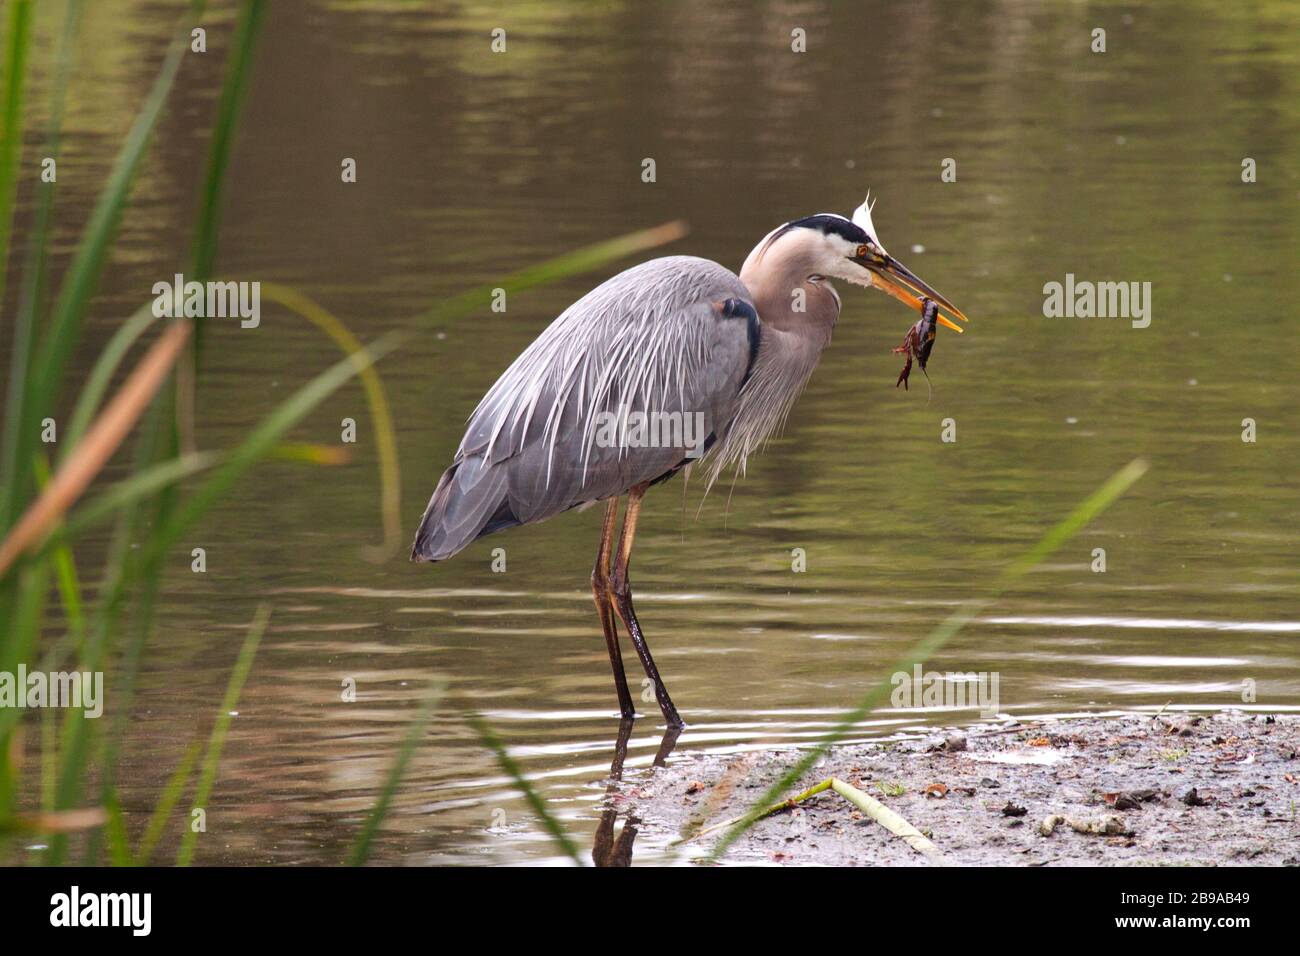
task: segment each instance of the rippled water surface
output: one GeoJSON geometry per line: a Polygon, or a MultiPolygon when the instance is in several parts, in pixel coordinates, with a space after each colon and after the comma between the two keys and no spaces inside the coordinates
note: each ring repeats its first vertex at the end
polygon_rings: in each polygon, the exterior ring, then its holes
{"type": "MultiPolygon", "coordinates": [[[[815,738],[961,600],[988,595],[1000,570],[1124,462],[1145,454],[1152,471],[1088,530],[994,604],[926,667],[1000,673],[1001,711],[1018,715],[1141,708],[1240,706],[1249,679],[1264,710],[1300,708],[1300,571],[1297,564],[1300,348],[1295,326],[1300,222],[1300,7],[1282,2],[1244,4],[635,2],[514,4],[341,2],[276,4],[267,21],[229,178],[219,269],[233,276],[297,285],[367,338],[440,299],[557,252],[672,219],[688,219],[693,232],[668,251],[704,255],[734,268],[776,223],[822,210],[849,212],[870,186],[883,241],[973,317],[965,337],[941,334],[930,367],[935,392],[895,390],[896,346],[913,318],[887,297],[849,288],[835,338],[788,428],[726,497],[668,483],[649,495],[633,567],[640,619],[688,727],[675,752],[797,744],[815,738]],[[1043,286],[1066,277],[1152,283],[1152,324],[1042,317],[1043,286]],[[489,31],[508,29],[508,54],[490,54],[489,31]],[[340,183],[341,157],[357,158],[358,183],[340,183]],[[808,53],[789,52],[794,26],[808,30],[808,53]],[[1105,55],[1087,49],[1095,26],[1109,31],[1105,55]],[[640,182],[642,158],[656,158],[657,183],[640,182]],[[1242,158],[1257,160],[1258,182],[1241,183],[1242,158]],[[940,163],[956,159],[957,183],[940,182],[940,163]],[[956,420],[957,442],[939,441],[945,418],[956,420]],[[1244,418],[1256,421],[1258,441],[1242,442],[1244,418]],[[804,549],[807,572],[792,572],[793,549],[804,549]]],[[[273,620],[232,727],[200,863],[339,862],[432,678],[450,687],[403,782],[372,858],[386,863],[543,862],[558,853],[460,713],[481,710],[581,846],[589,850],[599,828],[618,727],[608,662],[587,585],[601,518],[595,509],[485,540],[437,567],[369,557],[381,536],[374,442],[360,388],[339,392],[294,433],[298,440],[333,443],[345,416],[361,423],[353,460],[329,470],[272,462],[238,487],[172,562],[121,775],[132,826],[139,824],[190,738],[206,732],[255,604],[270,601],[273,620]],[[207,573],[190,573],[189,548],[206,548],[207,573]],[[506,573],[490,568],[495,547],[506,549],[506,573]]],[[[380,364],[399,433],[405,534],[413,527],[476,399],[553,316],[612,270],[511,297],[506,314],[482,310],[380,364]]],[[[138,187],[95,314],[100,341],[183,264],[231,10],[218,7],[207,56],[188,59],[138,187]]],[[[117,0],[89,5],[59,176],[64,246],[72,243],[157,65],[177,4],[117,0]]],[[[199,444],[227,448],[294,386],[336,358],[333,345],[303,321],[267,304],[258,330],[218,324],[210,335],[197,413],[199,444]]],[[[979,720],[978,712],[881,709],[858,730],[861,738],[979,720]]],[[[660,718],[649,703],[631,733],[626,773],[642,774],[660,746],[660,718]]],[[[44,3],[38,30],[47,51],[59,21],[44,3]]],[[[665,859],[662,848],[637,845],[637,861],[665,859]]]]}

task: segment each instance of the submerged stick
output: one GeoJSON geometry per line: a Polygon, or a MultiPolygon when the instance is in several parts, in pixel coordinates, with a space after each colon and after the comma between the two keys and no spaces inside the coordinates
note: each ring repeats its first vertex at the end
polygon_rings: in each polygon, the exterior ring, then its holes
{"type": "MultiPolygon", "coordinates": [[[[952,865],[935,844],[899,814],[862,791],[835,777],[831,777],[798,794],[774,804],[751,818],[753,822],[794,807],[798,804],[829,789],[841,795],[870,818],[903,840],[933,863],[940,866],[952,865]]],[[[691,836],[672,841],[669,845],[674,846],[701,839],[711,833],[731,827],[744,820],[746,816],[737,816],[701,830],[691,836]]]]}

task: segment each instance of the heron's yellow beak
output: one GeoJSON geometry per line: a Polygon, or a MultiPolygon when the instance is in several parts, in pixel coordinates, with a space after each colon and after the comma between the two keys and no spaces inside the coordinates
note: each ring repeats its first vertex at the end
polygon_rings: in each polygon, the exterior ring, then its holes
{"type": "Polygon", "coordinates": [[[872,272],[874,285],[919,313],[923,311],[922,299],[929,298],[938,303],[942,311],[937,317],[938,323],[961,334],[964,330],[942,312],[962,322],[967,322],[968,318],[945,297],[892,257],[887,255],[879,259],[861,263],[872,272]]]}

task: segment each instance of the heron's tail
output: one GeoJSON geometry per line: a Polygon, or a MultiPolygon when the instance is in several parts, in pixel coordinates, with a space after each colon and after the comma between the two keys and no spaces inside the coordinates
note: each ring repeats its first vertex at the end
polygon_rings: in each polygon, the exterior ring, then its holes
{"type": "Polygon", "coordinates": [[[519,524],[509,504],[506,468],[486,463],[481,458],[467,458],[455,463],[443,473],[425,511],[412,547],[411,561],[428,562],[446,560],[462,550],[478,537],[519,524]]]}

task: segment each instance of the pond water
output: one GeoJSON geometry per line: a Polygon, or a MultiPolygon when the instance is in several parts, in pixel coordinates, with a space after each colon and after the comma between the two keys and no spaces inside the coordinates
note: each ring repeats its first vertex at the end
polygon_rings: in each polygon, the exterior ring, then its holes
{"type": "MultiPolygon", "coordinates": [[[[1141,708],[1300,708],[1300,566],[1297,562],[1300,352],[1293,313],[1300,288],[1300,8],[1293,4],[957,3],[614,3],[342,3],[275,4],[267,18],[229,175],[218,269],[230,277],[295,285],[368,339],[439,300],[565,250],[670,220],[688,220],[692,232],[663,251],[709,256],[734,269],[775,224],[823,210],[848,214],[870,187],[882,241],[972,317],[966,336],[941,333],[925,380],[895,390],[896,346],[915,317],[878,293],[848,288],[835,338],[783,435],[755,460],[730,499],[668,482],[647,497],[633,571],[641,623],[687,726],[675,751],[779,747],[813,741],[961,601],[989,596],[1001,570],[1120,466],[1142,454],[1152,468],[1131,492],[924,664],[929,671],[998,673],[1001,712],[1018,716],[1141,708]],[[1073,280],[1150,283],[1149,320],[1044,317],[1044,284],[1073,280]],[[507,53],[490,52],[492,28],[507,29],[507,53]],[[342,158],[357,160],[357,183],[341,183],[342,158]],[[793,28],[806,29],[807,53],[790,51],[793,28]],[[644,158],[656,159],[656,183],[641,182],[644,158]],[[1096,27],[1106,29],[1106,53],[1090,51],[1096,27]],[[1242,182],[1243,159],[1255,159],[1257,182],[1242,182]]],[[[188,741],[206,733],[254,607],[269,601],[273,619],[233,722],[198,863],[338,863],[346,852],[431,681],[446,680],[449,692],[413,757],[370,858],[379,863],[542,863],[560,854],[462,714],[482,712],[585,854],[598,839],[619,726],[609,668],[587,581],[601,523],[599,508],[483,540],[447,564],[411,566],[400,551],[376,562],[368,550],[381,540],[374,436],[359,385],[339,391],[293,433],[297,441],[337,443],[342,418],[355,418],[360,435],[350,462],[331,469],[274,461],[247,478],[174,556],[120,773],[131,826],[140,826],[188,741]],[[192,547],[205,548],[207,572],[190,572],[192,547]],[[492,549],[505,548],[506,572],[493,572],[492,549]]],[[[404,537],[413,528],[477,398],[563,307],[630,261],[484,307],[379,364],[398,430],[404,537]]],[[[188,58],[135,193],[94,316],[98,342],[183,266],[233,12],[223,4],[209,21],[209,54],[188,58]]],[[[121,0],[87,6],[60,169],[61,235],[71,246],[154,73],[179,4],[121,0]]],[[[196,416],[200,447],[228,448],[295,386],[338,357],[335,347],[309,324],[267,303],[256,330],[229,319],[210,330],[196,416]]],[[[854,740],[981,720],[977,708],[924,711],[884,706],[856,730],[854,740]]],[[[625,774],[642,775],[660,748],[663,724],[651,702],[629,737],[625,774]]],[[[36,66],[46,69],[60,5],[40,4],[36,66]]],[[[673,859],[661,846],[634,846],[636,863],[673,859]]],[[[90,579],[98,553],[94,542],[80,556],[90,579]]],[[[641,674],[624,641],[634,691],[641,674]]]]}

